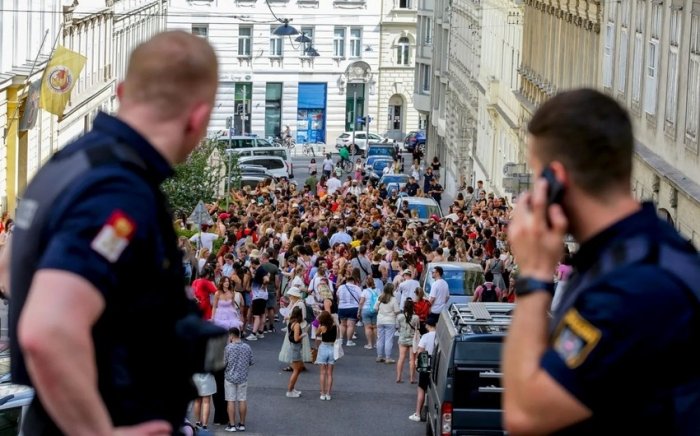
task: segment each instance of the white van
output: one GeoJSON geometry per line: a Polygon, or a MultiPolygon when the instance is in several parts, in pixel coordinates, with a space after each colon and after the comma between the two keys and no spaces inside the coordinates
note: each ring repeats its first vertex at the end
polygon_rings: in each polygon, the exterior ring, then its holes
{"type": "Polygon", "coordinates": [[[277,178],[289,178],[289,174],[287,170],[287,162],[280,157],[267,155],[261,156],[248,156],[240,157],[238,161],[240,164],[259,165],[267,169],[269,174],[277,178]]]}
{"type": "Polygon", "coordinates": [[[293,164],[289,155],[289,149],[282,147],[258,147],[252,148],[233,149],[234,152],[238,154],[239,158],[257,156],[274,156],[282,158],[285,162],[287,171],[290,178],[294,178],[294,173],[293,164]]]}

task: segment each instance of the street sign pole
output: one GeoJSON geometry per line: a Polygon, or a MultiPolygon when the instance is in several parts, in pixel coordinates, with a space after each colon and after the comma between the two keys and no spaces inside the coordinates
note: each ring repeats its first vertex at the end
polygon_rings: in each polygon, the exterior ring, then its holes
{"type": "Polygon", "coordinates": [[[228,212],[230,192],[230,172],[231,170],[230,155],[232,148],[232,134],[233,120],[233,116],[227,117],[228,139],[228,147],[227,154],[229,155],[228,162],[227,174],[226,185],[226,207],[228,212]]]}
{"type": "Polygon", "coordinates": [[[241,130],[243,135],[246,135],[245,131],[246,111],[246,106],[247,86],[243,84],[242,88],[243,92],[243,108],[241,112],[241,130]]]}

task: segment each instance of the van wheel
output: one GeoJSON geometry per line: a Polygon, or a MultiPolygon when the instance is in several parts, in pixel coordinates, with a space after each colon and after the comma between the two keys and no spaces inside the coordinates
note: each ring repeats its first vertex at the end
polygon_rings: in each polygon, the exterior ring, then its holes
{"type": "Polygon", "coordinates": [[[426,422],[426,436],[433,436],[433,431],[430,422],[426,422]]]}

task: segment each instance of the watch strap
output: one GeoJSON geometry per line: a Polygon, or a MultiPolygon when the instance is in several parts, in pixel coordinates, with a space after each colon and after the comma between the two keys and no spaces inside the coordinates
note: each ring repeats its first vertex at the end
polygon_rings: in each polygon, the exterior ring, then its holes
{"type": "Polygon", "coordinates": [[[516,296],[522,296],[537,292],[543,291],[548,293],[553,296],[555,292],[555,283],[552,281],[547,281],[525,276],[526,277],[521,277],[516,280],[515,291],[516,296]]]}

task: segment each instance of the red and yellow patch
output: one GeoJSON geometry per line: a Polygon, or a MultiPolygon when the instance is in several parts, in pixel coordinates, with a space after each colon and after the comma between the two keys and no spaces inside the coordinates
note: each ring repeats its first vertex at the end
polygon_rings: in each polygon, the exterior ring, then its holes
{"type": "Polygon", "coordinates": [[[120,210],[115,210],[109,217],[101,229],[91,243],[91,248],[112,263],[116,262],[124,251],[128,246],[136,231],[136,226],[134,222],[130,217],[120,210]]]}

